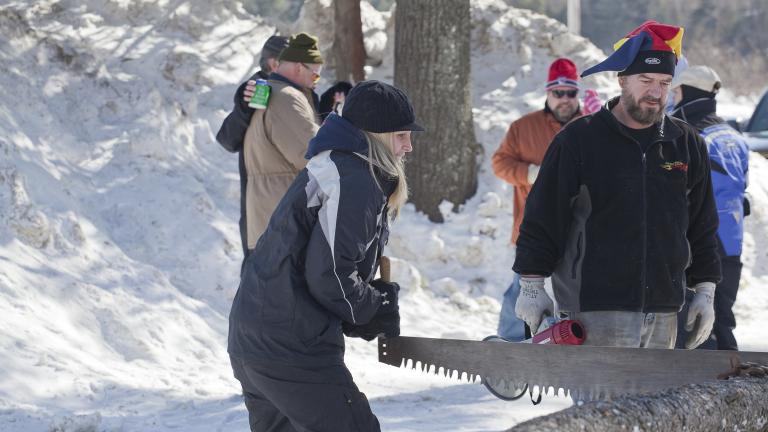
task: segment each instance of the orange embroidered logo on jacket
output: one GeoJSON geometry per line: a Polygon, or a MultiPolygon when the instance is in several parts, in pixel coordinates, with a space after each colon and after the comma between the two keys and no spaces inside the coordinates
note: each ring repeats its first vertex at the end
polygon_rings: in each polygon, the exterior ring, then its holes
{"type": "Polygon", "coordinates": [[[667,162],[660,165],[661,167],[662,168],[668,171],[677,170],[684,172],[687,172],[688,168],[688,164],[678,161],[674,161],[676,162],[667,162]]]}

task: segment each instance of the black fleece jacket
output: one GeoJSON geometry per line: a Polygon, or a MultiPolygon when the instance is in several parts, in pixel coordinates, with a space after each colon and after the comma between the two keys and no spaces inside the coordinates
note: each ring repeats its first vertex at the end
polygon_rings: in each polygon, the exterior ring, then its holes
{"type": "Polygon", "coordinates": [[[685,286],[705,281],[717,283],[720,279],[720,262],[718,257],[716,235],[718,224],[706,145],[694,128],[684,122],[665,115],[660,122],[657,136],[644,153],[640,144],[626,134],[610,110],[619,102],[617,97],[596,113],[575,120],[567,125],[554,139],[546,154],[537,179],[528,198],[513,269],[519,274],[552,275],[555,295],[563,311],[621,310],[651,312],[676,312],[683,305],[685,286]]]}

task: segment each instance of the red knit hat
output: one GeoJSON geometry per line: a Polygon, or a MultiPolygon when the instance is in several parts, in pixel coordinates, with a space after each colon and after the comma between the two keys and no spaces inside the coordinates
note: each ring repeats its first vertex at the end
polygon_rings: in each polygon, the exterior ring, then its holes
{"type": "Polygon", "coordinates": [[[546,86],[547,91],[548,90],[554,87],[563,86],[572,87],[578,89],[579,87],[578,79],[579,79],[576,66],[572,61],[566,58],[558,58],[550,65],[548,79],[546,86]]]}

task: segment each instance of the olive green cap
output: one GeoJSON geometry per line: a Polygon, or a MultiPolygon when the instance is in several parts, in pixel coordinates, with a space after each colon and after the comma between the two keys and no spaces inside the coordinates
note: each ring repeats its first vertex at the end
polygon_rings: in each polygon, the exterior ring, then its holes
{"type": "Polygon", "coordinates": [[[325,63],[318,47],[318,39],[315,37],[303,32],[290,36],[287,47],[283,49],[278,59],[280,61],[285,61],[301,63],[316,64],[320,64],[325,63]]]}

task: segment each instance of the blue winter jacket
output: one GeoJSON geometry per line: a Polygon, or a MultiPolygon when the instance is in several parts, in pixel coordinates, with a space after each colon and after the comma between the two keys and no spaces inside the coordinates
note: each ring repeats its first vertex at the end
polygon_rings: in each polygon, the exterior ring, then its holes
{"type": "Polygon", "coordinates": [[[707,144],[712,173],[712,182],[719,220],[718,239],[725,256],[741,256],[746,205],[745,192],[747,187],[749,147],[741,134],[716,115],[716,99],[704,98],[688,102],[676,108],[672,115],[687,121],[697,129],[707,144]]]}
{"type": "Polygon", "coordinates": [[[367,142],[362,132],[340,116],[331,113],[310,143],[307,154],[308,164],[297,176],[274,212],[267,228],[245,263],[240,286],[233,302],[230,317],[228,349],[231,356],[253,361],[263,360],[298,366],[315,366],[343,363],[344,347],[341,323],[363,324],[370,320],[381,304],[381,294],[369,284],[376,271],[379,256],[388,236],[387,200],[397,182],[378,172],[376,181],[371,173],[367,159],[367,142]]]}

